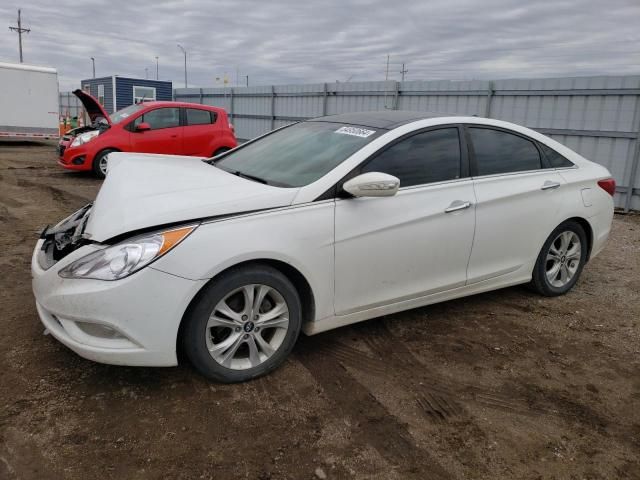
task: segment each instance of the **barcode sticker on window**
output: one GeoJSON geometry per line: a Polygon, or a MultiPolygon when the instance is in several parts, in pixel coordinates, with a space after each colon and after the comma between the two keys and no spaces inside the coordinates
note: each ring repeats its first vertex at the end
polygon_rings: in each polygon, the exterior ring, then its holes
{"type": "Polygon", "coordinates": [[[335,133],[350,135],[365,138],[370,136],[375,133],[375,131],[356,127],[352,127],[344,126],[335,131],[335,133]]]}

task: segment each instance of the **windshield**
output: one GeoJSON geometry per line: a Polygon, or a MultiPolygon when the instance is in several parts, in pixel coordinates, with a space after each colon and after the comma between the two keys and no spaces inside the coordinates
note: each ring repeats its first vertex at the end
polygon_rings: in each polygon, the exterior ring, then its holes
{"type": "Polygon", "coordinates": [[[328,122],[302,122],[275,132],[227,154],[218,160],[211,161],[218,167],[240,176],[272,185],[284,187],[299,187],[307,185],[317,180],[332,170],[347,158],[377,137],[382,131],[369,128],[328,122]]]}
{"type": "Polygon", "coordinates": [[[137,112],[143,108],[143,106],[139,104],[133,104],[114,113],[110,115],[110,119],[112,124],[116,124],[126,119],[137,112]]]}

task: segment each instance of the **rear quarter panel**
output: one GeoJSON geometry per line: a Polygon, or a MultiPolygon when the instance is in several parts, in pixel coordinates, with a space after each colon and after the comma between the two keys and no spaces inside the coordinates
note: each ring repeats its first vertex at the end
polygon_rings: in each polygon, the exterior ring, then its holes
{"type": "Polygon", "coordinates": [[[605,167],[583,159],[583,163],[575,168],[559,169],[558,171],[567,183],[567,192],[565,196],[564,213],[564,218],[580,217],[586,219],[591,227],[592,239],[591,258],[595,257],[603,248],[609,236],[614,212],[614,204],[613,197],[596,184],[598,180],[612,177],[605,167]]]}

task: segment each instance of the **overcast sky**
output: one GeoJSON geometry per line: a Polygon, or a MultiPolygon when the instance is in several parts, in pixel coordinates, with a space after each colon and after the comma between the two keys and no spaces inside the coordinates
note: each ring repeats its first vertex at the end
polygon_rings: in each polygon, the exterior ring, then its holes
{"type": "Polygon", "coordinates": [[[32,31],[24,36],[24,63],[52,66],[59,70],[61,91],[79,87],[79,80],[91,77],[91,56],[96,58],[96,76],[119,75],[145,78],[145,66],[151,79],[156,77],[155,56],[159,57],[159,78],[173,80],[175,87],[183,87],[183,56],[176,44],[181,43],[188,52],[189,86],[211,86],[226,74],[232,86],[236,81],[236,73],[249,76],[250,85],[316,82],[383,80],[387,53],[391,55],[390,78],[400,79],[401,62],[406,62],[406,79],[483,79],[640,73],[640,0],[563,0],[543,1],[511,0],[314,0],[184,0],[180,1],[62,0],[4,0],[0,6],[0,61],[18,62],[18,37],[7,26],[16,24],[17,8],[22,7],[23,25],[32,31]]]}

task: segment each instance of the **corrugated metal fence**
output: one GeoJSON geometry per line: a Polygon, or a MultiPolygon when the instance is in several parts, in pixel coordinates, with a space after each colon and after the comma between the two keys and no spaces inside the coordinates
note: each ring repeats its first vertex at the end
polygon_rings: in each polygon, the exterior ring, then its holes
{"type": "Polygon", "coordinates": [[[59,95],[60,115],[66,117],[68,111],[70,117],[77,117],[82,107],[80,100],[71,92],[60,92],[59,95]]]}
{"type": "Polygon", "coordinates": [[[500,119],[527,126],[548,135],[590,159],[606,166],[617,180],[616,206],[626,209],[640,209],[640,76],[602,76],[592,77],[499,80],[493,81],[449,81],[365,82],[222,88],[195,88],[174,90],[174,99],[224,107],[230,114],[239,138],[249,139],[288,123],[312,117],[348,112],[394,109],[477,115],[500,119]]]}

